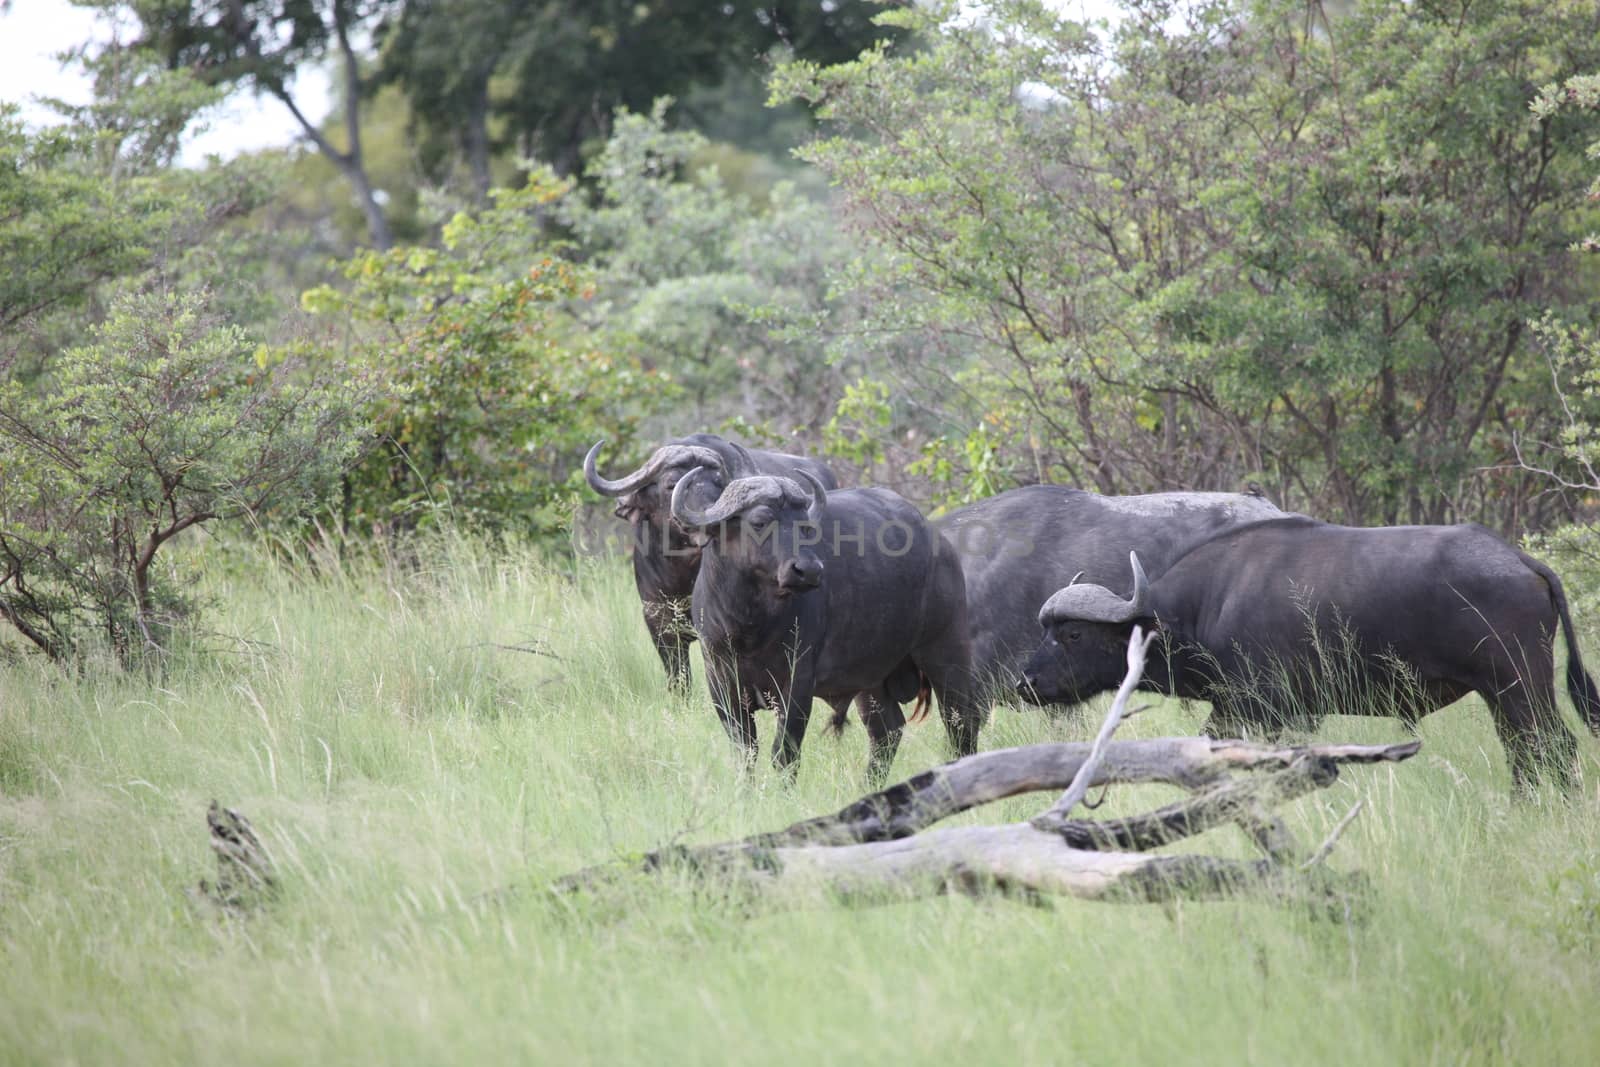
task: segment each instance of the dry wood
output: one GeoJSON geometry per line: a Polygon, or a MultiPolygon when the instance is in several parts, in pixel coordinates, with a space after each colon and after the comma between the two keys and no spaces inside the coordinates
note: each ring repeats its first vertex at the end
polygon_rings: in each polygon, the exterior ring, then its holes
{"type": "Polygon", "coordinates": [[[1127,654],[1127,671],[1083,764],[1060,799],[1034,822],[1036,826],[1064,820],[1078,803],[1083,801],[1104,758],[1106,745],[1125,719],[1127,703],[1143,674],[1148,648],[1156,635],[1154,631],[1145,636],[1140,626],[1134,625],[1130,639],[1127,654]]]}
{"type": "Polygon", "coordinates": [[[737,841],[656,850],[635,863],[586,868],[557,882],[556,891],[590,890],[637,872],[681,871],[699,883],[770,899],[801,900],[823,895],[846,900],[871,900],[949,892],[1000,891],[1142,901],[1211,896],[1251,886],[1270,886],[1283,891],[1327,892],[1338,880],[1316,868],[1353,814],[1309,857],[1271,809],[1336,781],[1341,765],[1409,760],[1421,744],[1280,746],[1234,740],[1172,738],[1144,741],[1110,741],[1142,671],[1147,642],[1136,628],[1129,650],[1129,673],[1094,744],[1037,744],[965,757],[853,802],[838,812],[737,841]],[[1169,783],[1192,795],[1151,812],[1111,821],[1069,818],[1090,787],[1118,783],[1169,783]],[[1027,823],[925,830],[942,819],[1003,798],[1030,792],[1064,790],[1058,802],[1027,823]],[[1266,854],[1260,861],[1236,861],[1201,855],[1153,856],[1144,852],[1228,823],[1237,823],[1266,854]]]}
{"type": "Polygon", "coordinates": [[[258,904],[272,893],[277,884],[274,863],[245,815],[212,800],[206,815],[212,849],[217,859],[218,875],[216,884],[201,880],[197,889],[203,898],[228,911],[246,910],[258,904]]]}
{"type": "MultiPolygon", "coordinates": [[[[981,805],[1022,794],[1067,789],[1086,761],[1091,747],[1082,743],[1049,743],[983,752],[938,767],[851,803],[836,813],[795,823],[786,829],[750,838],[748,843],[765,847],[805,844],[832,845],[891,840],[912,835],[939,821],[981,805]]],[[[1281,746],[1253,742],[1195,737],[1110,742],[1088,785],[1167,783],[1193,790],[1221,781],[1231,771],[1285,770],[1298,759],[1310,757],[1338,764],[1405,760],[1415,754],[1421,742],[1386,745],[1327,745],[1281,746]]]]}

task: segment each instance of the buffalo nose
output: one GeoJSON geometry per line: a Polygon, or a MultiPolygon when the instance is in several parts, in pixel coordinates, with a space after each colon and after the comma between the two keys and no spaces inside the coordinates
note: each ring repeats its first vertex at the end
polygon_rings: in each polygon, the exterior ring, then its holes
{"type": "Polygon", "coordinates": [[[806,589],[813,588],[820,584],[824,568],[822,561],[814,558],[801,558],[786,561],[779,576],[779,584],[786,588],[797,589],[806,589]]]}

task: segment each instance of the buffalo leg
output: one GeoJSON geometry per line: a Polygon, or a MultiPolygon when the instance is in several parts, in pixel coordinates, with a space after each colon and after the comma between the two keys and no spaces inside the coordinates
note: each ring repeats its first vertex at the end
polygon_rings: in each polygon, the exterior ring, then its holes
{"type": "Polygon", "coordinates": [[[688,626],[684,605],[674,601],[655,601],[644,604],[644,618],[653,644],[667,674],[670,688],[681,693],[688,692],[691,681],[689,646],[694,639],[693,630],[688,626]]]}
{"type": "Polygon", "coordinates": [[[978,736],[987,716],[989,690],[973,667],[973,648],[968,626],[964,581],[960,563],[953,549],[943,537],[936,537],[936,588],[932,602],[946,606],[948,610],[942,631],[931,635],[910,654],[910,659],[937,699],[950,745],[957,758],[976,753],[978,736]]]}
{"type": "Polygon", "coordinates": [[[799,758],[811,711],[812,697],[812,686],[795,684],[785,693],[778,694],[776,705],[779,727],[773,746],[772,758],[774,766],[792,780],[797,775],[799,758]]]}
{"type": "Polygon", "coordinates": [[[985,718],[984,687],[980,685],[962,656],[945,658],[937,645],[928,651],[917,653],[917,662],[938,701],[941,716],[951,748],[957,758],[977,752],[977,739],[985,718]]]}
{"type": "Polygon", "coordinates": [[[900,705],[885,693],[873,694],[862,693],[857,699],[857,706],[869,739],[869,754],[867,777],[869,786],[875,789],[881,787],[887,779],[898,749],[906,721],[900,705]]]}
{"type": "Polygon", "coordinates": [[[757,753],[757,735],[754,715],[757,693],[752,687],[742,684],[736,669],[708,650],[706,659],[708,683],[714,707],[723,726],[732,741],[741,748],[747,766],[753,764],[757,753]]]}
{"type": "MultiPolygon", "coordinates": [[[[851,698],[834,697],[826,700],[832,711],[827,728],[836,737],[842,735],[848,723],[848,715],[851,704],[851,698]]],[[[864,722],[867,709],[866,702],[869,698],[868,694],[863,693],[854,698],[864,722]]]]}
{"type": "Polygon", "coordinates": [[[1563,791],[1573,788],[1573,767],[1577,757],[1577,743],[1575,737],[1562,721],[1555,706],[1553,685],[1526,687],[1519,685],[1497,696],[1486,694],[1497,732],[1505,749],[1512,777],[1513,793],[1519,796],[1531,795],[1546,776],[1563,791]]]}

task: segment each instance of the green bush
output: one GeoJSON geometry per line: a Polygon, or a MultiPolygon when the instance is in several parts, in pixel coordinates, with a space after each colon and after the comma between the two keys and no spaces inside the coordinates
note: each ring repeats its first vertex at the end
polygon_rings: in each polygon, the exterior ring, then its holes
{"type": "Polygon", "coordinates": [[[661,377],[598,349],[564,308],[593,295],[589,281],[543,233],[544,217],[569,186],[537,172],[523,188],[493,191],[491,206],[477,213],[459,212],[443,229],[441,247],[360,252],[342,266],[348,289],[323,286],[305,293],[302,303],[313,313],[344,316],[350,327],[349,358],[382,380],[386,388],[370,413],[379,444],[347,481],[344,520],[352,527],[395,532],[432,524],[443,514],[471,526],[490,529],[525,527],[546,535],[561,526],[561,509],[583,449],[597,438],[626,439],[633,409],[650,407],[661,377]]]}
{"type": "Polygon", "coordinates": [[[160,551],[190,527],[276,508],[304,510],[330,488],[354,451],[354,429],[362,388],[326,372],[307,376],[289,361],[270,367],[242,331],[217,321],[204,294],[156,293],[122,298],[88,344],[52,360],[46,380],[24,384],[14,377],[0,386],[0,617],[51,658],[64,659],[83,653],[85,637],[97,630],[124,663],[140,652],[162,650],[171,631],[192,614],[193,605],[157,561],[160,551]]]}

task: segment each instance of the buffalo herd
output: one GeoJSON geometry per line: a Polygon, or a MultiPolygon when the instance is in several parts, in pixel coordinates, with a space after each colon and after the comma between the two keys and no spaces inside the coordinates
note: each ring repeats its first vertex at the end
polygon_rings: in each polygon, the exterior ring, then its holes
{"type": "Polygon", "coordinates": [[[972,754],[989,708],[998,698],[1069,706],[1119,686],[1134,625],[1159,634],[1141,688],[1211,704],[1206,734],[1229,737],[1311,725],[1324,713],[1394,715],[1409,723],[1474,691],[1487,702],[1519,793],[1545,780],[1570,787],[1577,743],[1556,709],[1554,643],[1558,626],[1567,644],[1567,692],[1590,729],[1600,734],[1600,693],[1583,667],[1561,581],[1551,570],[1478,525],[1345,528],[1280,510],[1258,493],[1182,492],[1111,497],[1047,484],[1014,489],[929,520],[897,493],[881,488],[841,488],[828,466],[807,457],[746,448],[713,434],[695,434],[660,445],[640,468],[613,482],[597,473],[598,442],[584,460],[586,480],[631,525],[633,569],[647,627],[673,687],[688,687],[690,641],[701,640],[712,701],[728,735],[754,759],[756,708],[777,714],[773,763],[793,773],[816,696],[830,704],[839,727],[853,702],[869,736],[868,778],[881,783],[892,765],[910,702],[916,719],[935,698],[954,753],[972,754]]]}

